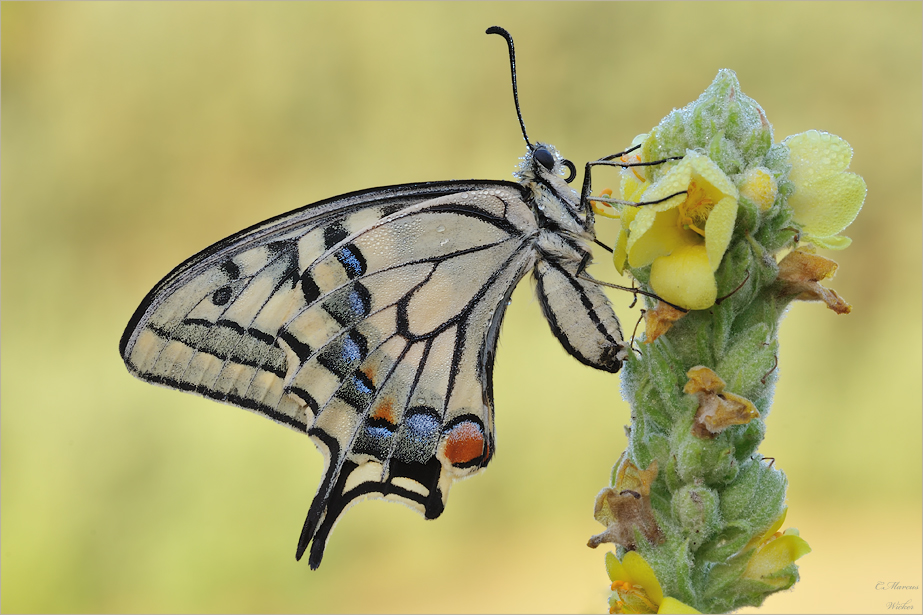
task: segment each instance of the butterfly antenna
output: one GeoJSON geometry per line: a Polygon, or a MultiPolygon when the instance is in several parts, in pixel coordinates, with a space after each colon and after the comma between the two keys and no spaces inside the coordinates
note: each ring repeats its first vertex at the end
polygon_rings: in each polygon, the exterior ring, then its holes
{"type": "Polygon", "coordinates": [[[530,150],[534,149],[528,138],[523,118],[521,113],[518,94],[514,45],[512,37],[508,31],[501,27],[497,26],[491,26],[486,31],[487,34],[497,34],[503,37],[506,41],[508,45],[512,79],[512,83],[514,99],[516,110],[523,136],[530,150]]]}

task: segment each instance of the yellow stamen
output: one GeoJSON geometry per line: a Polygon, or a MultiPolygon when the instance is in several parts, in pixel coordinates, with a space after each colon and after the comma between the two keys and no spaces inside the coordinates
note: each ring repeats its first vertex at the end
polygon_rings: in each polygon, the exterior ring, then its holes
{"type": "MultiPolygon", "coordinates": [[[[620,160],[623,163],[628,164],[641,162],[640,155],[634,154],[630,156],[626,154],[621,157],[620,160]]],[[[645,182],[646,178],[640,174],[640,169],[643,167],[637,166],[632,166],[634,167],[629,167],[637,179],[641,182],[645,182]]]]}
{"type": "MultiPolygon", "coordinates": [[[[644,604],[647,608],[647,612],[655,613],[659,607],[649,598],[646,591],[642,586],[633,584],[623,580],[616,580],[611,585],[611,590],[619,593],[620,598],[624,598],[626,595],[630,595],[636,600],[644,604]]],[[[624,600],[616,600],[611,613],[620,613],[624,612],[625,603],[624,600]]]]}
{"type": "Polygon", "coordinates": [[[704,190],[692,180],[687,191],[687,198],[678,208],[678,212],[677,225],[681,228],[692,231],[705,238],[705,231],[701,228],[707,220],[709,214],[714,207],[715,202],[707,196],[704,190]]]}
{"type": "MultiPolygon", "coordinates": [[[[596,212],[607,217],[614,218],[620,218],[620,215],[611,204],[605,202],[588,199],[591,205],[596,212]]],[[[599,196],[609,197],[611,198],[613,191],[610,189],[603,189],[599,196]]]]}
{"type": "Polygon", "coordinates": [[[686,218],[684,222],[683,228],[687,230],[691,230],[696,233],[705,238],[705,231],[691,223],[694,221],[690,218],[686,218]]]}

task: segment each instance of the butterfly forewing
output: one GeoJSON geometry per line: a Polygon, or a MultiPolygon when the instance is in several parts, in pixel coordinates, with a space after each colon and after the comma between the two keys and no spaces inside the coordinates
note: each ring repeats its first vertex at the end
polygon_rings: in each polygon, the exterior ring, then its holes
{"type": "Polygon", "coordinates": [[[327,458],[325,476],[312,505],[299,546],[299,556],[313,538],[310,562],[316,568],[333,525],[347,506],[370,495],[403,501],[431,518],[441,514],[451,482],[485,466],[493,451],[492,367],[499,324],[513,288],[535,263],[534,238],[539,229],[518,185],[506,182],[441,182],[367,191],[309,206],[238,233],[186,261],[159,283],[137,310],[122,339],[121,352],[131,372],[148,381],[191,391],[252,410],[308,433],[327,458]]]}

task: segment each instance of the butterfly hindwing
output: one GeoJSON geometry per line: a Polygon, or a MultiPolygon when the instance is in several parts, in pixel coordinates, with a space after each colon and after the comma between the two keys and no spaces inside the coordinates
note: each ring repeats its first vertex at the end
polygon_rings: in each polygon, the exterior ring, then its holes
{"type": "Polygon", "coordinates": [[[356,193],[303,208],[242,231],[187,260],[156,286],[135,313],[122,339],[121,352],[130,370],[145,380],[197,393],[258,412],[310,435],[326,458],[325,475],[310,510],[299,545],[298,557],[313,539],[309,562],[318,567],[329,534],[343,510],[366,496],[402,501],[432,519],[442,512],[451,483],[484,467],[494,450],[491,372],[500,321],[513,288],[535,263],[533,246],[537,225],[518,184],[485,181],[417,184],[356,193]]]}

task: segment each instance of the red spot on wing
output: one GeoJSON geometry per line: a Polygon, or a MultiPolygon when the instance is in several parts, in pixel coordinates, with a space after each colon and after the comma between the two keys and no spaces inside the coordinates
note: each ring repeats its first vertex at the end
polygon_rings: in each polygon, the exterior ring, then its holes
{"type": "Polygon", "coordinates": [[[394,416],[393,401],[389,398],[381,398],[378,402],[372,409],[369,417],[372,419],[382,419],[387,421],[392,424],[397,424],[394,416]]]}
{"type": "Polygon", "coordinates": [[[444,452],[445,456],[452,464],[457,465],[467,463],[482,456],[485,452],[485,436],[480,426],[471,421],[463,421],[453,427],[445,433],[445,443],[444,452]]]}

